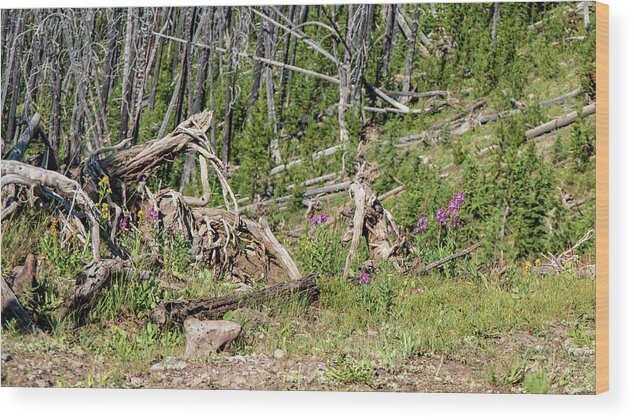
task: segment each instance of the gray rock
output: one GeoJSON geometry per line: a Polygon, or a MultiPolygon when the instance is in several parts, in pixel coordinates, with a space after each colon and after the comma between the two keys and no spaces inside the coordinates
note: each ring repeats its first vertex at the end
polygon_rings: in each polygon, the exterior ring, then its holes
{"type": "Polygon", "coordinates": [[[244,356],[240,355],[236,355],[229,358],[230,359],[228,360],[241,362],[246,364],[247,360],[244,356]]]}
{"type": "Polygon", "coordinates": [[[188,364],[184,360],[174,357],[168,357],[160,362],[153,365],[150,370],[152,371],[173,370],[182,370],[186,368],[188,364]]]}
{"type": "Polygon", "coordinates": [[[232,321],[218,320],[200,320],[193,318],[189,318],[184,321],[184,326],[186,334],[186,345],[185,354],[190,357],[205,356],[214,354],[228,346],[231,342],[237,338],[240,333],[241,329],[240,325],[232,321]]]}
{"type": "Polygon", "coordinates": [[[2,350],[1,352],[0,350],[1,359],[3,362],[7,362],[12,360],[13,358],[13,354],[2,350]]]}
{"type": "Polygon", "coordinates": [[[284,351],[280,349],[276,349],[273,353],[273,357],[276,359],[282,359],[285,355],[284,351]]]}

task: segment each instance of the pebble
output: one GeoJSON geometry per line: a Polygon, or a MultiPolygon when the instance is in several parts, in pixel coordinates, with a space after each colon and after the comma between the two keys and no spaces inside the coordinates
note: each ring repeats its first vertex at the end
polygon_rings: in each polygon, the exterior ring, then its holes
{"type": "Polygon", "coordinates": [[[246,361],[247,361],[245,357],[241,355],[236,355],[231,357],[230,356],[229,360],[234,361],[243,362],[241,363],[246,363],[246,361]]]}
{"type": "Polygon", "coordinates": [[[276,359],[282,359],[285,355],[284,351],[280,349],[276,349],[273,353],[272,357],[273,356],[276,359]]]}
{"type": "Polygon", "coordinates": [[[1,355],[1,359],[3,362],[7,362],[13,360],[13,354],[5,351],[1,351],[0,353],[1,355]]]}

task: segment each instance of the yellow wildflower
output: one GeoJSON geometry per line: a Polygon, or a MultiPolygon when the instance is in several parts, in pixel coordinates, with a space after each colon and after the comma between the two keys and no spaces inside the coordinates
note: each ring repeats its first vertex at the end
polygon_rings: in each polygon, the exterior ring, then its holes
{"type": "Polygon", "coordinates": [[[107,203],[102,203],[101,213],[101,217],[103,221],[108,220],[109,216],[109,208],[107,203]]]}

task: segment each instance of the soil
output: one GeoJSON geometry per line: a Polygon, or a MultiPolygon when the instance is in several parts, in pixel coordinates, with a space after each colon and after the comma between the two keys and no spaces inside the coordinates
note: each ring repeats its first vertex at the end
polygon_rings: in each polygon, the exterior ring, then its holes
{"type": "Polygon", "coordinates": [[[114,376],[107,373],[113,362],[105,357],[85,354],[80,347],[62,348],[55,345],[50,337],[42,337],[44,346],[50,341],[47,351],[22,345],[14,338],[4,339],[1,369],[3,386],[20,387],[43,387],[62,386],[134,388],[207,389],[216,390],[294,390],[424,392],[461,392],[484,393],[524,392],[521,385],[510,387],[495,383],[488,377],[491,371],[502,377],[507,373],[506,369],[519,357],[526,362],[525,368],[527,372],[546,367],[557,377],[565,377],[566,381],[551,384],[551,391],[561,393],[593,393],[594,349],[575,346],[567,335],[565,326],[555,325],[543,336],[535,336],[525,332],[490,338],[495,345],[490,352],[482,353],[467,336],[462,354],[454,359],[435,355],[411,357],[393,372],[380,367],[376,369],[370,385],[365,384],[336,382],[327,375],[329,362],[317,356],[303,356],[243,355],[232,356],[225,352],[207,360],[199,360],[180,358],[165,358],[114,376]]]}

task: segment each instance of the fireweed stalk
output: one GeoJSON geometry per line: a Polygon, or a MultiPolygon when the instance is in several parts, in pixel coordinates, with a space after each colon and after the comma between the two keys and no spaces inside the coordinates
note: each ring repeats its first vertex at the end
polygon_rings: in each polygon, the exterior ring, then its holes
{"type": "Polygon", "coordinates": [[[311,217],[310,222],[311,229],[310,232],[312,239],[315,240],[316,236],[315,237],[317,227],[325,223],[329,220],[329,216],[326,212],[322,214],[311,217]]]}

